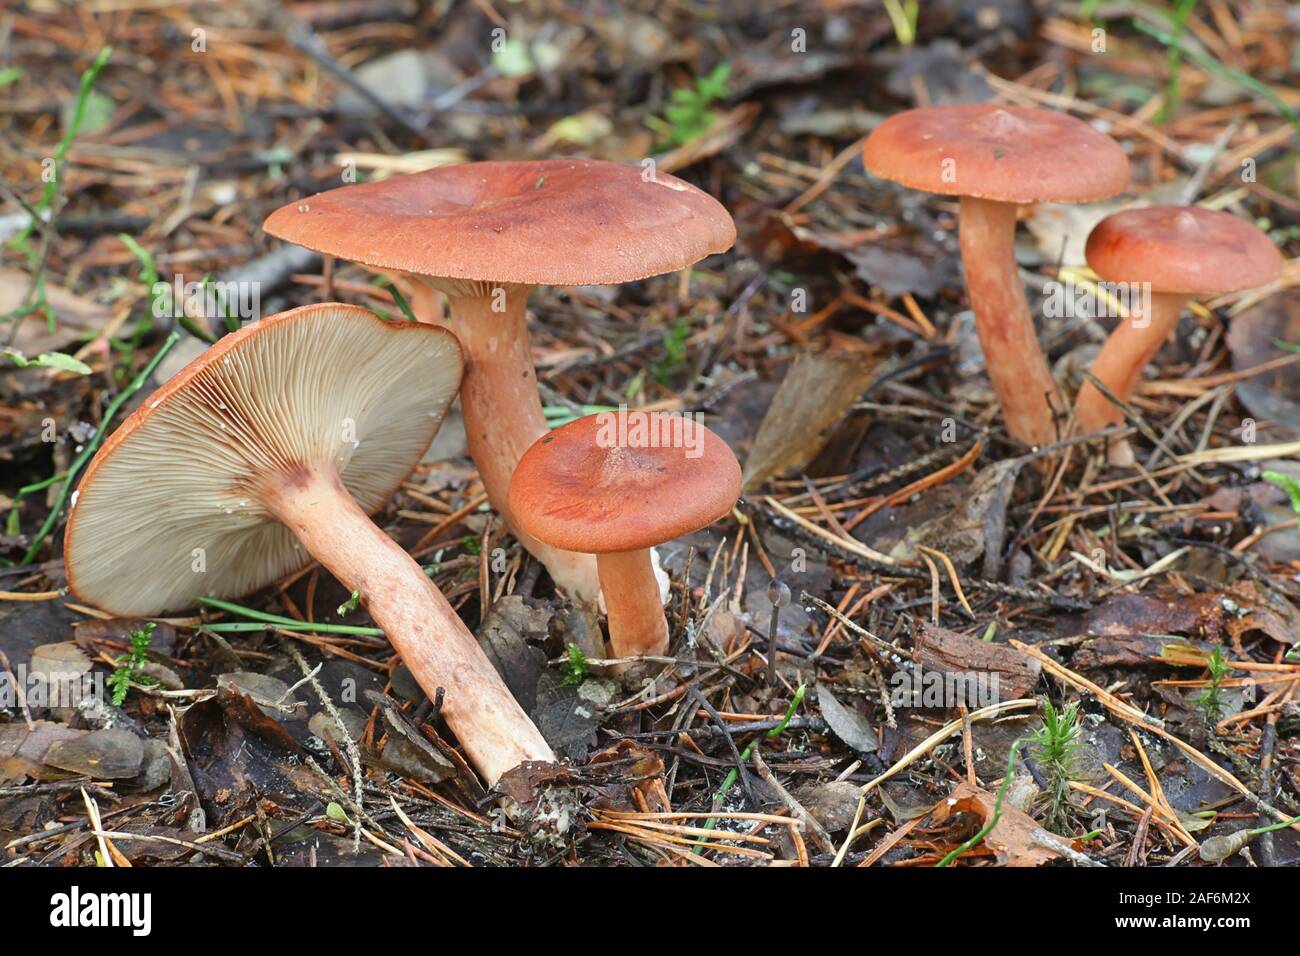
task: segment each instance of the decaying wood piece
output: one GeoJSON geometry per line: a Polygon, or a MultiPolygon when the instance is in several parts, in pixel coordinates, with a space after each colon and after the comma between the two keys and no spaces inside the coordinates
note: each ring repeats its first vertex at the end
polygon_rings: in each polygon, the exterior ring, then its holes
{"type": "Polygon", "coordinates": [[[1001,699],[1024,696],[1030,693],[1037,683],[1041,672],[1039,663],[1015,648],[985,641],[932,625],[926,624],[915,642],[914,663],[919,669],[970,678],[967,684],[975,684],[979,675],[987,674],[990,681],[996,676],[995,696],[1001,699]]]}

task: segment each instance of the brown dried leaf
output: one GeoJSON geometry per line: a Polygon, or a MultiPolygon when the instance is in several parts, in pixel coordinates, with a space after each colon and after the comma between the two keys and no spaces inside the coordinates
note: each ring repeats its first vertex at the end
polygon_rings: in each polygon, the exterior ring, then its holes
{"type": "Polygon", "coordinates": [[[57,743],[85,736],[85,731],[72,729],[61,724],[37,720],[30,729],[22,722],[0,725],[0,784],[21,780],[25,777],[39,778],[48,751],[57,743]]]}
{"type": "MultiPolygon", "coordinates": [[[[982,841],[993,853],[1000,864],[1018,867],[1036,867],[1063,856],[1051,845],[1062,841],[1042,828],[1027,814],[1004,801],[997,824],[984,837],[982,841]]],[[[962,781],[952,793],[935,805],[933,820],[941,823],[960,813],[973,813],[985,824],[994,817],[996,796],[962,781]]]]}
{"type": "Polygon", "coordinates": [[[1216,596],[1207,594],[1156,596],[1123,593],[1114,596],[1088,612],[1083,621],[1086,632],[1095,636],[1118,637],[1152,634],[1184,634],[1195,637],[1219,638],[1222,633],[1222,609],[1216,596]]]}
{"type": "MultiPolygon", "coordinates": [[[[1240,372],[1284,357],[1288,354],[1274,345],[1278,341],[1295,342],[1300,339],[1300,293],[1290,290],[1283,294],[1272,296],[1236,316],[1230,324],[1225,338],[1232,360],[1233,371],[1240,372]]],[[[1267,420],[1280,427],[1283,438],[1287,432],[1300,432],[1300,376],[1293,365],[1245,378],[1235,386],[1235,396],[1255,418],[1267,420]]]]}
{"type": "Polygon", "coordinates": [[[970,564],[983,553],[983,573],[986,578],[997,579],[1001,573],[1001,560],[1005,542],[1006,512],[1022,462],[1015,459],[1005,459],[981,470],[961,493],[960,501],[955,507],[943,509],[935,518],[911,528],[902,542],[891,550],[892,557],[907,560],[917,560],[916,545],[925,545],[937,548],[959,565],[970,564]]]}
{"type": "Polygon", "coordinates": [[[808,464],[825,445],[834,427],[840,423],[849,407],[856,402],[874,378],[878,363],[856,352],[836,351],[803,351],[795,358],[765,415],[745,465],[743,485],[748,492],[768,479],[808,464]]]}
{"type": "MultiPolygon", "coordinates": [[[[31,354],[59,350],[76,342],[86,333],[99,331],[108,321],[112,313],[110,308],[74,294],[48,282],[45,287],[46,300],[56,313],[57,321],[53,326],[48,325],[44,313],[38,310],[21,319],[12,346],[20,351],[31,354]]],[[[31,285],[31,276],[22,270],[6,268],[0,270],[0,314],[8,314],[20,308],[31,285]]]]}
{"type": "Polygon", "coordinates": [[[117,780],[133,778],[140,772],[144,758],[144,745],[142,740],[130,731],[119,728],[106,728],[72,739],[57,742],[50,747],[45,756],[45,764],[68,772],[102,780],[117,780]]]}
{"type": "Polygon", "coordinates": [[[1286,600],[1272,591],[1259,588],[1253,581],[1238,582],[1230,591],[1230,600],[1247,613],[1235,617],[1229,616],[1227,624],[1228,633],[1235,639],[1239,639],[1251,630],[1259,630],[1280,643],[1291,645],[1300,642],[1300,612],[1286,600]]]}

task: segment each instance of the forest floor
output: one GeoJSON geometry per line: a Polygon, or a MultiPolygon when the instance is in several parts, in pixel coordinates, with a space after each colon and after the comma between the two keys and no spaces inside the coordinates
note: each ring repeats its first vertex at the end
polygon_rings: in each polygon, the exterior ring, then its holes
{"type": "Polygon", "coordinates": [[[1300,813],[1300,530],[1279,473],[1300,481],[1300,163],[1300,19],[1283,4],[1204,3],[1181,25],[1167,9],[1072,4],[926,2],[914,35],[875,5],[638,2],[602,17],[575,2],[433,3],[166,4],[124,1],[70,7],[21,2],[0,13],[1,316],[0,415],[0,676],[53,670],[134,678],[121,703],[50,709],[38,699],[0,702],[0,866],[93,864],[97,853],[137,865],[1130,865],[1300,865],[1300,823],[1261,832],[1300,813]],[[655,163],[719,197],[738,223],[737,246],[681,274],[615,287],[539,288],[529,306],[542,401],[557,424],[589,405],[700,412],[745,465],[745,493],[730,518],[660,550],[672,580],[672,651],[620,683],[601,672],[600,620],[565,601],[489,513],[457,420],[376,520],[426,565],[564,761],[525,820],[507,819],[459,758],[434,710],[382,637],[332,629],[370,623],[330,575],[314,565],[226,610],[146,622],[110,618],[67,593],[61,530],[84,453],[221,328],[154,314],[155,282],[235,281],[259,290],[261,314],[336,299],[396,314],[391,291],[357,266],[282,246],[259,228],[272,209],[341,183],[471,160],[572,156],[655,163]],[[909,106],[989,99],[1068,111],[1123,143],[1134,166],[1131,191],[1109,202],[1024,209],[1017,251],[1044,347],[1069,394],[1114,320],[1043,315],[1045,284],[1069,278],[1088,290],[1082,242],[1098,219],[1132,202],[1200,202],[1260,224],[1289,261],[1278,283],[1193,306],[1147,372],[1123,427],[1139,455],[1135,468],[1108,466],[1106,441],[1065,441],[1030,453],[1005,436],[962,287],[954,202],[874,179],[862,171],[861,140],[885,116],[909,106]]]}

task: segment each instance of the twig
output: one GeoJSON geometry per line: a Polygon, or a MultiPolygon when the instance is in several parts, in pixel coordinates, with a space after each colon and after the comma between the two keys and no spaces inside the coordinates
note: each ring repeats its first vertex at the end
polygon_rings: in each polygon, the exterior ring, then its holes
{"type": "Polygon", "coordinates": [[[759,776],[773,789],[795,817],[803,822],[811,832],[815,841],[824,852],[834,851],[834,844],[830,835],[820,823],[791,795],[770,770],[758,750],[754,751],[752,759],[759,776]]]}
{"type": "MultiPolygon", "coordinates": [[[[305,675],[304,680],[310,684],[327,712],[334,722],[340,733],[340,742],[348,754],[351,764],[351,774],[354,786],[354,800],[359,807],[362,803],[362,789],[361,756],[351,733],[343,721],[341,715],[319,681],[316,675],[319,669],[311,670],[301,652],[291,644],[286,644],[285,649],[298,665],[305,675]]],[[[358,853],[361,833],[360,817],[355,821],[353,853],[358,853]]]]}

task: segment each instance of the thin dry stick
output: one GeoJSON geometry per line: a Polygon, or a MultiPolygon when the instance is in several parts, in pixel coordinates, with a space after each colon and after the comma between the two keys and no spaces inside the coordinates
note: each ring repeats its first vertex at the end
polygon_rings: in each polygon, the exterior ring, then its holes
{"type": "Polygon", "coordinates": [[[402,809],[390,793],[390,803],[400,820],[411,830],[430,853],[441,860],[444,865],[451,865],[449,861],[453,861],[463,867],[469,867],[469,863],[453,850],[415,824],[402,809]]]}
{"type": "MultiPolygon", "coordinates": [[[[218,846],[204,845],[196,841],[188,841],[157,834],[141,834],[124,831],[105,831],[94,829],[95,836],[121,842],[154,842],[177,846],[234,864],[243,865],[247,862],[241,855],[218,846]]],[[[130,865],[110,841],[109,847],[117,854],[118,865],[130,865]]]]}
{"type": "MultiPolygon", "coordinates": [[[[908,821],[886,837],[872,850],[870,854],[859,863],[858,867],[863,868],[872,866],[882,858],[889,850],[910,833],[912,829],[919,825],[925,817],[917,817],[908,821]]],[[[878,823],[879,818],[870,822],[868,826],[878,823]]]]}
{"type": "Polygon", "coordinates": [[[755,748],[752,759],[760,777],[769,784],[790,810],[794,818],[803,822],[811,832],[823,852],[831,852],[834,848],[834,843],[830,835],[820,823],[780,783],[764,761],[759,750],[755,748]]]}
{"type": "MultiPolygon", "coordinates": [[[[754,859],[769,860],[773,858],[772,854],[744,847],[734,846],[714,841],[720,837],[717,831],[707,831],[715,840],[709,840],[694,838],[689,839],[671,834],[659,833],[639,826],[604,820],[597,820],[588,824],[588,829],[601,829],[625,834],[641,842],[656,846],[673,845],[701,848],[754,859]]],[[[737,839],[742,835],[726,834],[725,839],[737,839]]]]}
{"type": "Polygon", "coordinates": [[[767,846],[771,844],[771,840],[755,833],[737,833],[715,830],[715,829],[663,822],[645,821],[636,822],[623,820],[609,822],[617,822],[636,827],[661,833],[695,837],[711,840],[716,839],[767,846]]]}
{"type": "Polygon", "coordinates": [[[931,616],[932,622],[936,627],[939,623],[940,607],[940,580],[937,566],[927,553],[922,552],[921,557],[929,570],[931,587],[931,616]]]}
{"type": "Polygon", "coordinates": [[[898,563],[894,558],[872,549],[862,544],[855,539],[840,537],[824,529],[787,508],[770,496],[765,496],[764,500],[766,504],[783,517],[795,523],[808,532],[833,543],[844,550],[881,564],[893,565],[898,563]]]}
{"type": "MultiPolygon", "coordinates": [[[[1297,680],[1293,679],[1287,686],[1284,693],[1274,692],[1270,698],[1256,708],[1223,718],[1216,727],[1216,732],[1221,734],[1226,732],[1228,727],[1233,723],[1246,722],[1259,716],[1274,715],[1287,707],[1293,694],[1297,688],[1297,680]]],[[[1257,682],[1262,684],[1271,682],[1268,678],[1257,682]]]]}
{"type": "Polygon", "coordinates": [[[964,593],[958,574],[952,561],[944,552],[936,548],[918,545],[918,550],[936,556],[944,565],[954,589],[958,601],[970,617],[974,619],[975,615],[964,593]]]}
{"type": "Polygon", "coordinates": [[[904,487],[881,498],[873,504],[866,506],[843,525],[846,530],[851,532],[857,525],[882,508],[899,504],[924,491],[945,483],[963,471],[979,458],[983,443],[981,439],[976,439],[971,448],[960,458],[904,487]]]}
{"type": "Polygon", "coordinates": [[[109,849],[96,802],[89,795],[83,786],[79,789],[87,810],[90,827],[98,842],[100,853],[101,866],[111,868],[115,866],[114,858],[109,849]]]}
{"type": "MultiPolygon", "coordinates": [[[[306,661],[294,645],[286,643],[285,648],[298,665],[305,675],[304,680],[309,682],[339,731],[340,741],[347,752],[351,763],[351,772],[354,788],[354,801],[358,807],[362,804],[361,756],[354,739],[342,719],[341,715],[317,678],[317,672],[310,669],[306,661]]],[[[359,852],[361,828],[359,815],[355,822],[353,853],[359,852]]]]}
{"type": "Polygon", "coordinates": [[[837,154],[820,172],[815,182],[786,206],[782,211],[786,214],[793,214],[809,202],[815,199],[831,185],[841,169],[851,161],[857,158],[866,137],[864,136],[837,154]]]}
{"type": "MultiPolygon", "coordinates": [[[[1097,787],[1071,780],[1068,784],[1070,788],[1087,795],[1113,803],[1131,812],[1134,816],[1139,818],[1151,808],[1141,807],[1131,802],[1097,787]]],[[[1181,839],[1174,828],[1161,819],[1153,819],[1154,824],[1172,836],[1181,839]]]]}
{"type": "Polygon", "coordinates": [[[1293,457],[1300,454],[1300,441],[1265,445],[1247,445],[1216,448],[1181,456],[1174,456],[1174,460],[1182,464],[1195,465],[1210,463],[1229,463],[1247,461],[1256,461],[1280,458],[1293,457]]]}
{"type": "Polygon", "coordinates": [[[889,653],[909,660],[913,659],[911,653],[888,642],[855,623],[833,606],[804,590],[801,594],[801,600],[809,601],[823,610],[845,627],[861,637],[865,638],[889,653]]]}
{"type": "Polygon", "coordinates": [[[0,649],[0,672],[9,674],[15,698],[21,710],[26,724],[29,731],[34,730],[35,726],[28,705],[25,691],[23,687],[23,682],[19,681],[6,654],[0,649]]]}
{"type": "Polygon", "coordinates": [[[1196,842],[1187,832],[1175,814],[1160,803],[1153,795],[1149,793],[1129,777],[1109,763],[1103,763],[1104,769],[1126,788],[1139,797],[1148,807],[1166,820],[1179,840],[1192,847],[1196,846],[1196,842]]]}
{"type": "MultiPolygon", "coordinates": [[[[1141,761],[1151,789],[1152,797],[1171,814],[1176,815],[1173,808],[1164,792],[1158,776],[1148,756],[1140,738],[1136,731],[1130,728],[1130,735],[1141,761]]],[[[1183,826],[1180,821],[1179,826],[1183,826]]]]}
{"type": "Polygon", "coordinates": [[[734,811],[657,811],[637,812],[608,809],[599,811],[600,816],[610,819],[626,820],[632,822],[647,820],[698,819],[743,820],[790,826],[799,826],[799,821],[783,815],[756,812],[734,811]]]}

